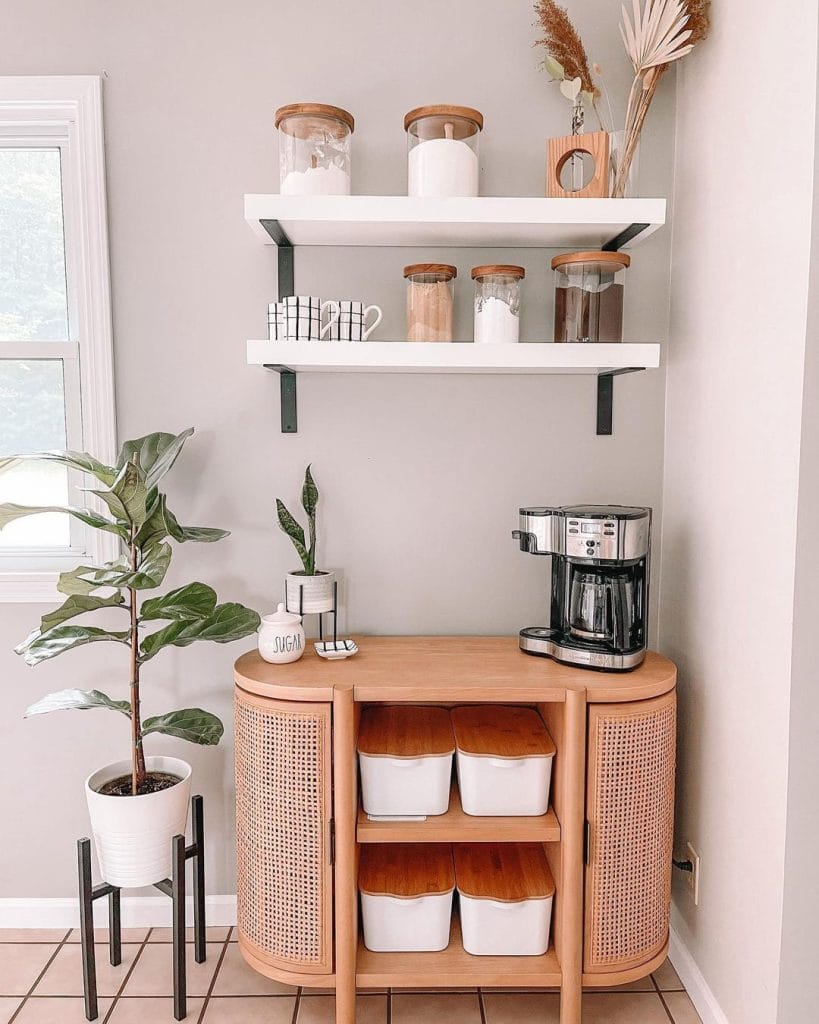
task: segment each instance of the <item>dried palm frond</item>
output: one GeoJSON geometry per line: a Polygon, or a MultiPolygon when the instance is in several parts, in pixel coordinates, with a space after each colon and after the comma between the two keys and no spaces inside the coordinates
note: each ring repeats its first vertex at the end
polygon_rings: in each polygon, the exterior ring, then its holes
{"type": "Polygon", "coordinates": [[[631,61],[636,75],[644,74],[649,68],[668,64],[688,54],[694,47],[689,41],[693,32],[687,26],[690,18],[686,0],[645,0],[645,6],[641,13],[640,0],[632,0],[633,12],[633,24],[629,18],[626,6],[622,8],[623,19],[620,28],[621,34],[626,51],[631,61]]]}
{"type": "Polygon", "coordinates": [[[566,11],[553,0],[536,0],[535,9],[543,34],[542,38],[537,41],[562,67],[567,79],[580,78],[582,89],[595,97],[599,92],[592,79],[587,56],[583,44],[566,11]]]}

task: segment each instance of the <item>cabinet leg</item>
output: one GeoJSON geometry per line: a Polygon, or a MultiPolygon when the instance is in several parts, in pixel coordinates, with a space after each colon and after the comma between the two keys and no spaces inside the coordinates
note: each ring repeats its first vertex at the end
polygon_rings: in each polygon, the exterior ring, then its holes
{"type": "Polygon", "coordinates": [[[582,1018],[582,986],[580,976],[564,979],[564,983],[561,989],[560,1014],[560,1024],[581,1024],[582,1018]]]}
{"type": "Polygon", "coordinates": [[[334,691],[333,707],[334,805],[335,833],[335,906],[336,910],[335,931],[336,1024],[356,1024],[356,961],[358,940],[355,827],[357,804],[355,733],[355,712],[352,688],[339,688],[334,691]]]}

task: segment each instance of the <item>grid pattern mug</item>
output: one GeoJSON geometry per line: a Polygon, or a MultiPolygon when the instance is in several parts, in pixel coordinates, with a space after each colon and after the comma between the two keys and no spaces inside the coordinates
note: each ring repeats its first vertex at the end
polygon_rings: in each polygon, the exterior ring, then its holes
{"type": "Polygon", "coordinates": [[[381,321],[383,314],[381,308],[376,305],[366,305],[363,301],[338,299],[339,317],[330,325],[329,340],[342,341],[366,341],[381,321]],[[368,326],[367,319],[374,312],[375,318],[368,326]]]}
{"type": "Polygon", "coordinates": [[[268,320],[269,340],[322,340],[338,321],[340,313],[339,303],[333,300],[321,301],[317,296],[287,296],[277,302],[270,303],[268,309],[268,320]]]}

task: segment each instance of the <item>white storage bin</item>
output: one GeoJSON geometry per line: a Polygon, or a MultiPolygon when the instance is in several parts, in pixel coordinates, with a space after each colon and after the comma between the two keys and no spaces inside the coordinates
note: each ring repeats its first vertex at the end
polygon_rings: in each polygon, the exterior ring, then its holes
{"type": "Polygon", "coordinates": [[[454,847],[456,882],[459,894],[463,948],[471,955],[539,956],[548,951],[553,900],[555,887],[542,846],[538,844],[498,844],[484,843],[458,845],[454,847]]]}
{"type": "Polygon", "coordinates": [[[540,816],[548,811],[552,762],[556,748],[541,718],[534,709],[514,706],[476,705],[454,708],[451,716],[457,748],[457,772],[462,806],[465,813],[474,816],[540,816]]]}
{"type": "Polygon", "coordinates": [[[387,844],[379,845],[363,844],[361,850],[359,873],[364,941],[366,948],[375,952],[422,952],[444,950],[449,943],[452,907],[455,878],[451,847],[447,844],[387,844]]]}
{"type": "Polygon", "coordinates": [[[376,705],[365,708],[362,714],[358,743],[363,808],[369,816],[389,817],[440,815],[448,811],[453,757],[455,745],[449,711],[441,707],[376,705]]]}

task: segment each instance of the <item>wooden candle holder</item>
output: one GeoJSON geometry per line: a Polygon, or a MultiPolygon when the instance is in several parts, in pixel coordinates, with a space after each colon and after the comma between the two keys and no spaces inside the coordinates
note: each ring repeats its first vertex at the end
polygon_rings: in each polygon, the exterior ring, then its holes
{"type": "Polygon", "coordinates": [[[610,146],[608,132],[598,131],[579,135],[572,135],[548,140],[546,192],[547,197],[560,198],[608,198],[610,194],[609,183],[609,164],[610,146]],[[589,155],[595,163],[594,174],[586,186],[576,191],[566,191],[560,183],[560,175],[567,161],[576,153],[589,155]]]}

